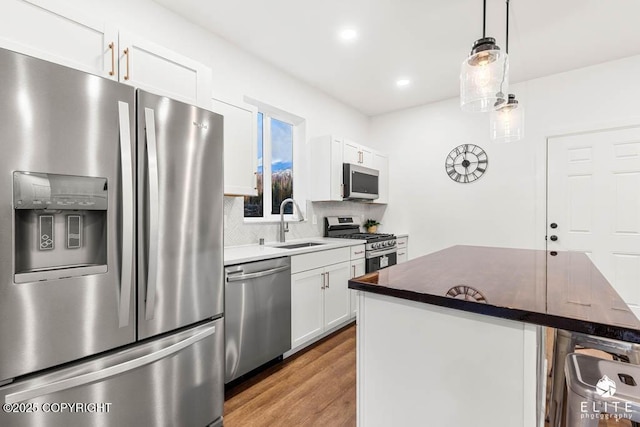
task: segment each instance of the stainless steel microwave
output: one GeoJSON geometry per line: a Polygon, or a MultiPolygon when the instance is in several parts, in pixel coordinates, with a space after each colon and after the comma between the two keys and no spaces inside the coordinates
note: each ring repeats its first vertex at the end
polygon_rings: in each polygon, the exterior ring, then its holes
{"type": "Polygon", "coordinates": [[[379,196],[379,171],[374,169],[368,168],[353,164],[347,163],[343,163],[343,181],[344,189],[343,198],[354,200],[376,200],[379,196]]]}

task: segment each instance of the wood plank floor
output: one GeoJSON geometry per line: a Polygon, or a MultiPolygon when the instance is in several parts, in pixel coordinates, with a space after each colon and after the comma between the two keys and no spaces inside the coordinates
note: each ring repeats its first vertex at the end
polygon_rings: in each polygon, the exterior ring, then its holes
{"type": "Polygon", "coordinates": [[[224,427],[251,427],[268,426],[272,427],[303,426],[356,426],[356,377],[355,324],[335,333],[313,346],[271,367],[252,378],[227,390],[224,408],[224,427]]]}

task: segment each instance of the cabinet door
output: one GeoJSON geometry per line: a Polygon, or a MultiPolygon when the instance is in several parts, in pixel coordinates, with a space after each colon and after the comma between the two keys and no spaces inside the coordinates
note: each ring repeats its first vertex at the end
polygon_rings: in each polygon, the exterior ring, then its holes
{"type": "MultiPolygon", "coordinates": [[[[357,277],[361,276],[365,274],[366,267],[366,263],[364,258],[360,259],[351,261],[351,278],[357,277]]],[[[350,316],[355,317],[357,313],[357,291],[349,289],[350,299],[350,316]]]]}
{"type": "Polygon", "coordinates": [[[379,176],[378,180],[379,186],[379,195],[378,199],[374,200],[374,203],[387,204],[389,200],[389,166],[388,157],[383,155],[379,153],[373,153],[373,163],[372,168],[379,171],[379,176]]]}
{"type": "Polygon", "coordinates": [[[117,32],[114,27],[93,16],[83,16],[73,8],[59,1],[31,0],[5,0],[2,5],[2,13],[0,13],[0,46],[8,49],[107,78],[117,80],[117,32]]]}
{"type": "Polygon", "coordinates": [[[257,163],[257,156],[256,152],[257,146],[257,108],[249,105],[234,105],[221,100],[213,99],[213,111],[224,116],[224,195],[236,195],[253,196],[257,195],[256,181],[257,163]]]}
{"type": "Polygon", "coordinates": [[[291,330],[292,342],[291,346],[293,349],[319,335],[323,332],[323,291],[324,281],[323,268],[292,274],[291,292],[292,294],[291,302],[292,306],[291,319],[291,330]]]}
{"type": "Polygon", "coordinates": [[[374,163],[374,154],[372,150],[366,147],[362,146],[360,146],[360,153],[361,165],[365,167],[374,168],[375,168],[374,163]]]}
{"type": "Polygon", "coordinates": [[[324,268],[326,279],[324,293],[324,321],[325,329],[329,329],[342,323],[348,320],[350,316],[350,305],[348,285],[348,281],[350,277],[350,262],[343,262],[345,263],[335,264],[324,268]]]}
{"type": "Polygon", "coordinates": [[[407,261],[408,259],[408,237],[402,237],[397,239],[397,264],[402,263],[407,261]]]}
{"type": "Polygon", "coordinates": [[[360,146],[352,141],[344,139],[343,146],[343,163],[361,164],[361,155],[360,146]]]}
{"type": "Polygon", "coordinates": [[[211,108],[211,93],[212,81],[211,70],[202,64],[126,31],[119,31],[119,78],[121,82],[135,86],[159,95],[166,96],[177,100],[209,109],[211,108]]]}

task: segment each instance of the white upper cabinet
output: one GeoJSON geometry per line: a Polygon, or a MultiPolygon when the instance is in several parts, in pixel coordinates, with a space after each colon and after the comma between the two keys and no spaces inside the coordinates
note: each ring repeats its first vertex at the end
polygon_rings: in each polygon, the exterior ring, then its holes
{"type": "Polygon", "coordinates": [[[168,96],[175,99],[206,108],[210,108],[210,98],[212,82],[211,69],[200,63],[126,31],[119,31],[119,71],[120,81],[160,95],[168,96]]]}
{"type": "Polygon", "coordinates": [[[3,0],[0,16],[0,46],[5,48],[100,76],[118,80],[117,65],[118,34],[116,28],[92,16],[83,16],[68,6],[57,2],[47,1],[41,0],[3,0]]]}
{"type": "Polygon", "coordinates": [[[358,144],[350,140],[344,139],[344,163],[350,163],[372,168],[374,159],[373,150],[364,146],[358,144]]]}
{"type": "Polygon", "coordinates": [[[342,138],[335,136],[324,136],[315,138],[310,141],[311,159],[311,201],[343,201],[343,155],[344,151],[342,138]]]}
{"type": "Polygon", "coordinates": [[[311,175],[313,179],[311,183],[311,201],[343,201],[343,163],[350,163],[379,170],[379,198],[372,203],[388,204],[389,183],[388,185],[389,165],[388,156],[344,138],[336,136],[323,136],[314,138],[310,141],[311,151],[311,175]]]}
{"type": "Polygon", "coordinates": [[[379,177],[378,181],[379,187],[379,197],[372,202],[382,204],[387,204],[389,200],[388,201],[389,191],[389,161],[388,156],[377,152],[373,152],[372,155],[373,155],[372,168],[379,171],[379,177]]]}
{"type": "Polygon", "coordinates": [[[257,165],[257,108],[249,104],[237,105],[213,98],[212,111],[224,116],[224,195],[237,195],[252,196],[257,195],[256,179],[257,165]]]}
{"type": "Polygon", "coordinates": [[[94,16],[83,15],[60,0],[3,0],[0,18],[0,46],[12,50],[96,75],[136,86],[154,93],[206,108],[210,108],[212,80],[211,70],[202,64],[123,30],[94,16]]]}

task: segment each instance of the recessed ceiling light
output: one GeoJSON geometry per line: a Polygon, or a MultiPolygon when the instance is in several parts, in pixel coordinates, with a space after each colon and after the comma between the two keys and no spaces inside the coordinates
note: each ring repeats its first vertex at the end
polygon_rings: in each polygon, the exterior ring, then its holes
{"type": "Polygon", "coordinates": [[[411,81],[408,79],[400,79],[396,81],[396,85],[399,87],[406,87],[410,85],[411,81]]]}
{"type": "Polygon", "coordinates": [[[352,28],[345,28],[339,32],[339,36],[341,40],[346,41],[353,41],[358,38],[358,34],[356,30],[352,28]]]}

